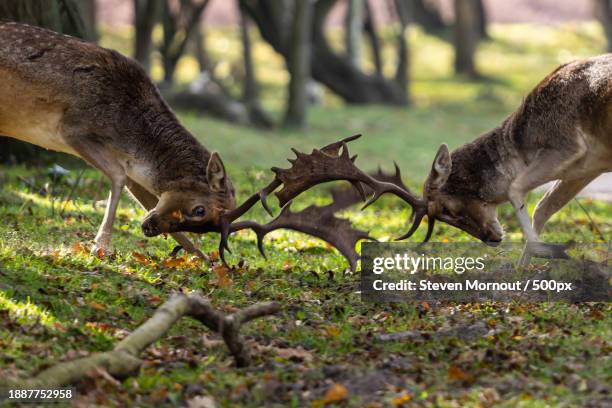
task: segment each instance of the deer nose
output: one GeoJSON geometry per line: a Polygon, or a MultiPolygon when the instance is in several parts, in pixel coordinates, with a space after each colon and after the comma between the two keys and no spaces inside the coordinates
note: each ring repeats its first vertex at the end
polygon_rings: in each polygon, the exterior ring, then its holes
{"type": "Polygon", "coordinates": [[[161,232],[160,228],[155,219],[155,218],[152,217],[147,219],[143,222],[141,227],[143,232],[145,236],[152,237],[160,234],[161,232]]]}

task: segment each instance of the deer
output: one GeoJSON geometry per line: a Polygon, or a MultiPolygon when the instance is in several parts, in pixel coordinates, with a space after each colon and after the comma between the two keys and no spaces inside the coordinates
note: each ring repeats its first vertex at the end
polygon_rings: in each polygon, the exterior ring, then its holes
{"type": "Polygon", "coordinates": [[[92,253],[102,256],[108,252],[115,215],[122,190],[126,187],[132,195],[148,212],[142,223],[142,230],[147,237],[168,233],[186,250],[200,256],[204,256],[183,232],[218,223],[220,214],[235,207],[235,190],[218,153],[209,151],[187,130],[183,127],[140,65],[115,51],[45,29],[13,22],[0,22],[0,135],[11,137],[52,150],[66,153],[79,157],[104,174],[110,181],[110,191],[103,220],[95,237],[92,253]]]}
{"type": "Polygon", "coordinates": [[[526,267],[532,255],[543,257],[565,257],[564,246],[544,245],[539,238],[547,221],[599,175],[612,170],[612,60],[612,53],[567,63],[559,67],[547,76],[530,92],[516,111],[508,116],[501,124],[468,143],[450,152],[446,144],[442,144],[437,152],[423,187],[423,196],[418,209],[411,234],[426,215],[429,225],[426,241],[430,237],[437,219],[460,229],[488,244],[495,245],[503,240],[504,231],[497,217],[497,206],[509,201],[517,216],[526,244],[518,265],[526,267]],[[525,204],[526,194],[551,181],[555,182],[536,205],[532,221],[525,204]]]}

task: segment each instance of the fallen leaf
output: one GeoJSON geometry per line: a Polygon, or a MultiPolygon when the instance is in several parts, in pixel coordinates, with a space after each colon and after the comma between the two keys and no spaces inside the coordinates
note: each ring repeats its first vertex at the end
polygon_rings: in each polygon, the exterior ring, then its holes
{"type": "Polygon", "coordinates": [[[150,263],[148,259],[142,254],[138,252],[134,251],[131,255],[136,261],[137,262],[143,265],[147,265],[150,263]]]}
{"type": "Polygon", "coordinates": [[[75,254],[86,254],[87,252],[87,251],[83,246],[80,241],[77,241],[73,244],[72,251],[75,254]]]}
{"type": "Polygon", "coordinates": [[[391,404],[394,406],[399,407],[403,406],[405,403],[411,400],[411,395],[405,392],[400,395],[396,397],[391,400],[391,404]]]}
{"type": "Polygon", "coordinates": [[[95,302],[90,302],[89,305],[92,309],[94,309],[98,311],[103,311],[105,310],[105,306],[99,303],[95,302]]]}
{"type": "Polygon", "coordinates": [[[460,367],[453,365],[451,365],[448,370],[448,381],[451,382],[457,382],[470,381],[472,378],[472,376],[464,372],[460,367]]]}
{"type": "Polygon", "coordinates": [[[217,261],[219,258],[219,252],[215,250],[216,251],[212,251],[209,256],[211,262],[212,261],[217,261]]]}
{"type": "Polygon", "coordinates": [[[325,404],[329,404],[339,402],[347,398],[348,396],[348,392],[347,388],[342,385],[338,383],[334,383],[327,391],[322,401],[325,404]]]}
{"type": "Polygon", "coordinates": [[[163,262],[163,265],[168,268],[175,268],[180,267],[187,263],[187,259],[184,257],[178,257],[176,258],[172,258],[168,259],[163,262]]]}
{"type": "Polygon", "coordinates": [[[212,269],[216,276],[216,280],[215,278],[210,283],[220,288],[225,288],[230,287],[234,282],[229,278],[228,274],[229,270],[225,265],[215,265],[212,269]]]}

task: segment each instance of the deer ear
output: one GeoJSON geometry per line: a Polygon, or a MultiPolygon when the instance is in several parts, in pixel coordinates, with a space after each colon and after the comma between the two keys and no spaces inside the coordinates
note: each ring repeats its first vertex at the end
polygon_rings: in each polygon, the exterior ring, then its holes
{"type": "Polygon", "coordinates": [[[432,167],[430,175],[430,181],[432,187],[439,187],[444,184],[447,180],[451,172],[452,166],[452,162],[451,158],[450,153],[446,144],[442,144],[439,149],[435,157],[432,167]]]}
{"type": "Polygon", "coordinates": [[[213,152],[208,162],[207,167],[207,180],[210,187],[212,191],[216,192],[220,192],[225,191],[226,187],[226,174],[225,170],[224,165],[218,153],[213,152]]]}

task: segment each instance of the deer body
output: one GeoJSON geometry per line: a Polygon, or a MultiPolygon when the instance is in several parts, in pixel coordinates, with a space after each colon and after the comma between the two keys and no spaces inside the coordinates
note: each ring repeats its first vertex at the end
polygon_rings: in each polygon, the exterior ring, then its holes
{"type": "Polygon", "coordinates": [[[11,22],[0,22],[0,134],[80,157],[103,172],[111,180],[111,191],[103,222],[96,237],[94,250],[106,250],[110,242],[113,220],[122,188],[126,185],[134,197],[150,211],[142,226],[147,236],[169,231],[188,251],[199,252],[180,231],[193,230],[195,224],[214,223],[219,213],[234,206],[234,190],[218,155],[207,150],[180,124],[153,84],[138,64],[113,51],[44,29],[11,22]]]}
{"type": "Polygon", "coordinates": [[[495,206],[509,200],[515,210],[527,242],[537,242],[546,221],[591,181],[604,172],[612,171],[612,53],[563,65],[548,76],[527,96],[519,109],[508,117],[502,124],[471,142],[449,153],[445,145],[441,147],[434,161],[431,174],[425,184],[424,194],[438,218],[460,228],[485,242],[500,242],[504,234],[496,216],[495,206]],[[539,186],[556,180],[555,184],[540,201],[535,209],[533,225],[526,209],[524,200],[527,193],[539,186]]]}

